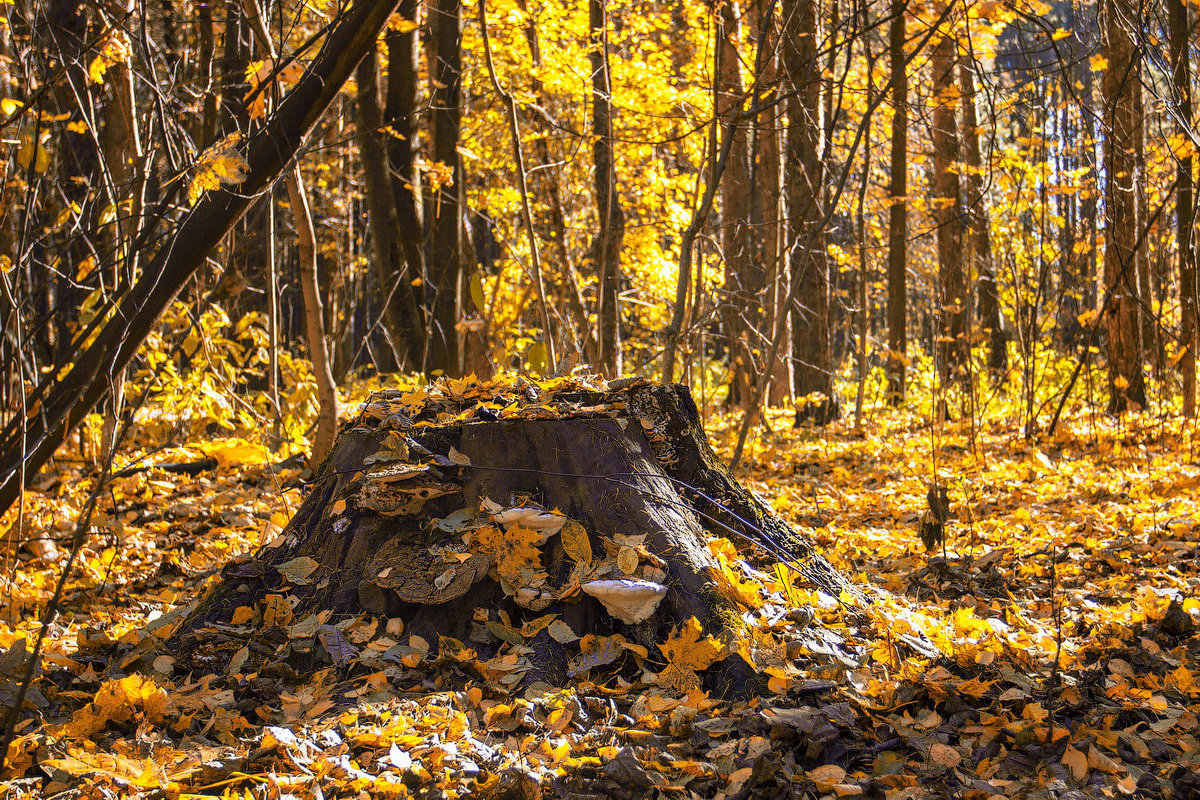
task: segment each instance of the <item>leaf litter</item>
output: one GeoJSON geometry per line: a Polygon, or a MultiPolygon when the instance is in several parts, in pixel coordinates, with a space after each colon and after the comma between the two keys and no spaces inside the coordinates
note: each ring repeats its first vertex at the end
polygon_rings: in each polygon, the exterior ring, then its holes
{"type": "MultiPolygon", "coordinates": [[[[239,567],[235,556],[273,540],[286,524],[300,473],[265,463],[256,447],[224,446],[217,469],[192,476],[150,469],[113,480],[107,505],[87,539],[18,722],[5,769],[6,797],[446,797],[915,798],[1200,797],[1195,569],[1200,553],[1199,475],[1190,430],[1148,415],[1115,422],[1070,418],[1051,442],[1015,441],[1003,425],[943,430],[932,454],[930,434],[913,412],[889,411],[865,435],[839,423],[820,434],[774,422],[752,453],[747,480],[869,595],[870,604],[847,603],[808,588],[787,569],[736,541],[709,542],[720,569],[712,581],[743,610],[737,638],[711,640],[692,619],[651,652],[618,636],[593,636],[552,615],[518,626],[483,613],[478,621],[506,644],[485,662],[464,642],[408,636],[399,618],[298,616],[284,592],[235,613],[208,672],[179,673],[163,645],[214,574],[239,567]],[[736,651],[767,678],[768,693],[746,701],[721,701],[700,691],[697,673],[736,651]],[[541,633],[570,649],[570,681],[564,687],[526,680],[528,642],[541,633]],[[921,545],[934,456],[951,505],[944,538],[931,552],[921,545]]],[[[0,645],[0,696],[10,707],[93,474],[65,457],[29,491],[20,521],[10,514],[0,645]]],[[[619,579],[654,567],[633,530],[594,553],[572,523],[552,509],[513,507],[481,527],[470,512],[443,519],[443,530],[468,536],[515,591],[536,575],[539,542],[558,534],[581,573],[619,579]]],[[[398,430],[416,424],[446,397],[503,416],[513,407],[495,387],[467,380],[413,389],[398,430]]],[[[319,576],[319,565],[298,558],[281,569],[294,586],[319,576]]],[[[539,418],[564,413],[549,382],[536,388],[539,418]]],[[[713,415],[709,424],[719,445],[737,421],[713,415]]]]}

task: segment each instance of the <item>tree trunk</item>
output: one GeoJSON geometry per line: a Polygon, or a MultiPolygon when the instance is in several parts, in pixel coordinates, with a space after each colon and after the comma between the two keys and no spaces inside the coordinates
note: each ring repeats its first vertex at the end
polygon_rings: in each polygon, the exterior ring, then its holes
{"type": "Polygon", "coordinates": [[[427,295],[431,307],[426,371],[432,374],[457,374],[460,370],[459,338],[457,327],[460,318],[462,286],[462,228],[463,174],[458,151],[462,109],[461,30],[461,0],[436,0],[432,12],[432,29],[435,65],[430,71],[432,155],[442,173],[440,185],[432,186],[432,218],[429,222],[429,254],[427,295]]]}
{"type": "MultiPolygon", "coordinates": [[[[586,306],[577,276],[576,266],[569,242],[565,210],[560,186],[563,174],[562,167],[551,154],[550,144],[552,135],[555,131],[553,119],[550,115],[552,96],[547,93],[538,75],[543,66],[542,55],[536,20],[529,12],[525,0],[518,0],[518,5],[526,17],[523,30],[534,69],[530,76],[530,92],[541,109],[530,111],[531,127],[535,133],[534,146],[535,164],[530,175],[534,198],[544,194],[548,218],[549,238],[553,241],[560,274],[559,289],[560,302],[569,315],[576,330],[563,332],[564,337],[574,334],[573,351],[580,363],[596,363],[598,336],[588,321],[586,306]]],[[[565,360],[572,358],[568,353],[565,360]]]]}
{"type": "Polygon", "coordinates": [[[1081,93],[1082,101],[1080,110],[1083,124],[1084,141],[1081,147],[1081,156],[1086,172],[1086,179],[1090,185],[1085,184],[1086,191],[1080,201],[1080,216],[1085,226],[1085,234],[1087,238],[1086,250],[1080,267],[1080,277],[1083,308],[1090,311],[1099,311],[1099,290],[1100,280],[1098,236],[1098,199],[1105,190],[1100,184],[1097,150],[1100,140],[1096,128],[1096,121],[1099,117],[1094,108],[1094,79],[1091,69],[1082,69],[1084,88],[1081,93]]]}
{"type": "Polygon", "coordinates": [[[546,296],[539,242],[534,224],[528,185],[528,179],[516,102],[512,94],[502,86],[495,69],[486,18],[485,0],[478,0],[478,19],[482,35],[486,66],[492,86],[506,106],[514,165],[521,204],[521,212],[526,232],[532,276],[542,322],[542,343],[546,356],[548,370],[552,375],[558,372],[555,335],[546,296]]]}
{"type": "Polygon", "coordinates": [[[1133,42],[1116,6],[1117,0],[1101,0],[1100,9],[1103,55],[1107,60],[1102,82],[1107,145],[1105,149],[1106,243],[1104,254],[1105,287],[1110,296],[1106,325],[1108,341],[1109,412],[1121,412],[1145,407],[1146,397],[1143,370],[1136,259],[1138,233],[1137,198],[1136,130],[1140,122],[1136,117],[1133,91],[1138,90],[1133,42]]]}
{"type": "MultiPolygon", "coordinates": [[[[298,271],[304,307],[304,331],[317,390],[318,410],[315,432],[311,446],[310,463],[314,467],[322,462],[331,450],[337,433],[337,392],[330,361],[321,288],[318,278],[318,260],[316,234],[307,190],[299,163],[294,163],[284,178],[297,234],[298,271]]],[[[243,0],[243,9],[252,31],[266,55],[274,61],[276,57],[274,46],[256,0],[243,0]]],[[[280,91],[277,83],[274,88],[277,103],[280,91]]]]}
{"type": "Polygon", "coordinates": [[[757,255],[765,271],[763,297],[766,341],[760,343],[765,355],[781,326],[785,329],[781,337],[781,346],[770,368],[771,376],[766,401],[767,406],[784,407],[792,398],[790,355],[790,338],[787,334],[789,315],[785,301],[787,290],[785,249],[781,246],[783,223],[781,211],[782,194],[781,105],[779,101],[778,28],[775,18],[775,3],[770,0],[751,0],[751,8],[755,16],[755,28],[762,40],[756,43],[756,48],[766,54],[762,59],[762,76],[757,82],[766,89],[760,95],[760,109],[754,118],[755,152],[751,153],[755,178],[752,183],[752,228],[759,243],[757,255]]]}
{"type": "Polygon", "coordinates": [[[957,47],[951,22],[948,17],[933,49],[930,60],[932,75],[932,142],[934,218],[937,230],[938,271],[940,286],[941,323],[937,348],[940,373],[943,381],[963,379],[969,358],[968,313],[966,279],[962,257],[963,229],[958,168],[959,152],[957,113],[959,101],[956,83],[957,47]]]}
{"type": "MultiPolygon", "coordinates": [[[[719,466],[708,444],[693,400],[684,387],[625,382],[626,388],[602,391],[574,387],[551,398],[532,397],[509,420],[411,426],[477,404],[468,391],[451,398],[435,393],[425,404],[407,405],[398,391],[375,394],[354,428],[345,433],[286,531],[252,558],[241,557],[224,568],[222,580],[176,632],[177,668],[207,671],[247,644],[243,639],[215,640],[204,630],[227,625],[239,608],[270,611],[288,594],[288,616],[298,620],[310,613],[331,612],[338,617],[363,613],[403,619],[405,631],[451,656],[465,645],[487,660],[527,622],[554,614],[570,630],[529,634],[525,680],[559,684],[590,666],[576,643],[559,644],[572,635],[617,635],[654,652],[671,631],[695,617],[707,634],[726,639],[740,610],[705,542],[710,535],[747,539],[792,562],[813,585],[836,596],[855,591],[813,548],[719,466]],[[623,589],[643,592],[644,605],[614,607],[611,591],[623,589]],[[287,577],[303,564],[306,573],[300,582],[287,577]],[[544,418],[549,401],[562,416],[544,418]]],[[[733,654],[704,672],[702,687],[717,694],[736,695],[752,691],[760,681],[746,662],[733,654]]],[[[337,655],[313,648],[308,655],[294,651],[289,661],[295,668],[317,668],[337,655]]],[[[252,669],[260,666],[260,651],[251,646],[252,669]]]]}
{"type": "Polygon", "coordinates": [[[787,103],[788,123],[784,174],[788,227],[787,236],[790,279],[797,282],[796,303],[792,310],[794,392],[797,398],[796,422],[828,423],[840,413],[834,393],[829,308],[830,281],[822,222],[825,175],[822,156],[822,82],[817,50],[818,17],[816,0],[783,0],[782,62],[789,98],[787,103]]]}
{"type": "Polygon", "coordinates": [[[891,7],[892,18],[889,29],[889,52],[894,110],[892,119],[888,256],[888,329],[889,343],[887,367],[888,381],[887,396],[890,403],[897,404],[903,402],[905,395],[907,356],[906,304],[907,228],[907,170],[908,84],[904,51],[907,5],[906,0],[894,0],[891,7]]]}
{"type": "MultiPolygon", "coordinates": [[[[294,163],[284,178],[297,235],[298,272],[304,307],[304,331],[317,390],[318,408],[316,427],[311,447],[310,464],[314,467],[322,462],[331,450],[337,433],[337,394],[327,342],[324,307],[319,279],[316,233],[307,190],[299,163],[294,163]]],[[[273,62],[277,58],[274,46],[256,0],[243,0],[243,9],[253,34],[266,54],[273,62]]],[[[277,83],[273,88],[278,103],[280,91],[277,83]]]]}
{"type": "Polygon", "coordinates": [[[299,263],[299,281],[301,286],[304,309],[304,332],[317,389],[318,409],[316,427],[311,446],[310,463],[314,467],[323,461],[332,448],[337,433],[337,394],[329,357],[325,332],[324,313],[317,273],[317,256],[315,231],[308,199],[299,165],[293,166],[286,180],[289,201],[297,231],[297,255],[299,263]]]}
{"type": "Polygon", "coordinates": [[[1135,259],[1139,299],[1139,322],[1141,329],[1143,358],[1148,360],[1156,376],[1161,375],[1162,359],[1162,350],[1157,332],[1158,324],[1155,313],[1148,238],[1151,232],[1147,225],[1149,216],[1147,195],[1146,130],[1145,108],[1141,84],[1140,59],[1135,58],[1136,64],[1130,81],[1127,85],[1133,100],[1134,135],[1135,195],[1138,225],[1136,235],[1141,241],[1135,251],[1135,259]]]}
{"type": "MultiPolygon", "coordinates": [[[[388,57],[388,73],[384,114],[384,122],[392,131],[386,150],[397,224],[397,240],[404,260],[405,270],[402,280],[407,286],[398,287],[390,302],[399,307],[395,314],[410,318],[404,330],[405,346],[411,366],[416,369],[422,365],[428,336],[428,314],[420,300],[426,292],[421,284],[429,278],[425,255],[425,221],[422,196],[422,179],[417,166],[420,138],[417,117],[419,35],[416,27],[409,30],[395,29],[388,31],[385,38],[388,57]]],[[[401,0],[398,12],[401,17],[415,26],[419,20],[417,0],[401,0]]]]}
{"type": "Polygon", "coordinates": [[[752,191],[750,183],[751,159],[746,122],[741,119],[744,89],[738,43],[741,39],[740,11],[735,1],[721,4],[716,22],[717,78],[718,116],[725,122],[717,128],[733,138],[721,182],[721,237],[724,266],[724,292],[722,314],[728,346],[729,383],[728,402],[739,406],[752,401],[761,365],[754,353],[761,351],[763,264],[757,257],[755,239],[762,233],[753,228],[750,216],[752,191]]]}
{"type": "Polygon", "coordinates": [[[619,305],[620,271],[620,254],[623,244],[625,220],[620,203],[614,159],[612,110],[608,50],[608,12],[606,0],[589,0],[589,57],[592,76],[592,119],[594,174],[598,218],[598,231],[592,242],[591,257],[598,281],[597,322],[599,335],[597,367],[611,377],[618,377],[621,372],[620,311],[619,305]]]}
{"type": "Polygon", "coordinates": [[[371,270],[376,286],[375,295],[384,299],[379,313],[383,326],[382,336],[385,346],[376,357],[376,369],[383,372],[397,371],[407,366],[405,354],[407,336],[401,339],[404,321],[396,312],[398,305],[387,301],[388,296],[408,290],[403,284],[404,268],[397,238],[398,225],[388,172],[389,166],[383,144],[383,120],[379,97],[379,73],[377,48],[372,48],[359,64],[356,74],[356,99],[358,152],[362,167],[364,197],[368,211],[366,223],[372,259],[371,270]]]}
{"type": "MultiPolygon", "coordinates": [[[[137,123],[133,73],[127,64],[119,63],[109,67],[106,78],[110,93],[103,111],[103,128],[99,137],[103,165],[102,175],[109,204],[99,212],[102,218],[111,208],[112,220],[106,224],[99,219],[95,228],[102,232],[103,250],[113,268],[109,277],[114,287],[129,282],[138,271],[138,254],[132,245],[139,239],[142,217],[145,176],[140,131],[137,123]]],[[[103,459],[115,445],[115,435],[124,404],[124,370],[112,375],[112,386],[105,404],[100,447],[98,457],[103,459]]],[[[135,12],[132,4],[127,4],[125,12],[131,15],[135,12]]]]}
{"type": "Polygon", "coordinates": [[[973,65],[965,61],[959,65],[959,78],[964,111],[962,120],[966,170],[966,189],[967,217],[970,226],[968,233],[973,245],[969,250],[974,254],[978,292],[978,311],[983,330],[989,342],[988,368],[996,378],[1002,377],[1007,369],[1007,337],[1001,321],[999,294],[996,278],[991,239],[990,218],[982,192],[982,158],[977,117],[976,94],[973,65]]]}
{"type": "MultiPolygon", "coordinates": [[[[1180,308],[1180,354],[1179,362],[1183,380],[1183,394],[1184,414],[1191,419],[1196,416],[1196,356],[1197,302],[1194,242],[1195,215],[1193,189],[1192,158],[1189,151],[1179,159],[1177,169],[1176,209],[1180,308]]],[[[1189,57],[1189,5],[1177,1],[1168,2],[1172,67],[1175,107],[1180,135],[1186,138],[1191,133],[1192,119],[1191,79],[1189,57]]]]}
{"type": "Polygon", "coordinates": [[[221,96],[221,89],[215,73],[216,32],[215,34],[214,6],[215,0],[197,0],[194,10],[196,20],[198,37],[196,66],[197,72],[197,85],[201,87],[203,99],[201,113],[191,121],[190,128],[195,142],[209,142],[215,140],[218,128],[218,113],[221,96]]]}
{"type": "Polygon", "coordinates": [[[9,508],[20,493],[19,474],[33,475],[107,392],[110,375],[126,367],[157,320],[246,210],[281,174],[385,24],[396,4],[391,0],[380,0],[355,6],[334,25],[308,69],[265,126],[250,138],[244,150],[247,164],[246,177],[239,185],[207,192],[146,264],[141,275],[120,301],[110,321],[102,326],[90,344],[77,352],[66,374],[51,374],[33,392],[31,401],[40,403],[40,413],[21,422],[7,424],[0,439],[0,511],[9,508]]]}
{"type": "MultiPolygon", "coordinates": [[[[414,295],[412,283],[415,274],[406,261],[392,180],[388,176],[395,165],[389,158],[382,139],[384,123],[378,95],[379,72],[376,52],[373,48],[359,64],[357,104],[359,123],[359,153],[362,161],[366,203],[369,211],[367,221],[373,256],[372,270],[377,283],[390,361],[376,365],[384,371],[403,368],[414,369],[420,366],[424,342],[424,321],[414,295]]],[[[418,225],[417,242],[421,239],[418,225]]],[[[393,65],[393,79],[397,68],[393,65]]]]}

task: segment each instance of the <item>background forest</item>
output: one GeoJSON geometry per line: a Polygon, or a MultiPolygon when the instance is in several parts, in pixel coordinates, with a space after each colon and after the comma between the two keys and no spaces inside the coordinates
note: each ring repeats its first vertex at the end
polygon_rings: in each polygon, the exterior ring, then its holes
{"type": "MultiPolygon", "coordinates": [[[[323,0],[0,0],[0,752],[6,753],[0,797],[555,797],[823,798],[1200,797],[1199,511],[1195,429],[1197,326],[1194,75],[1198,13],[1190,3],[848,0],[356,0],[351,6],[323,0]],[[768,539],[709,537],[697,550],[740,621],[678,618],[645,642],[573,628],[564,619],[479,610],[472,640],[427,640],[390,614],[311,611],[297,599],[320,573],[312,557],[271,566],[283,588],[238,608],[182,651],[173,637],[212,586],[262,578],[260,555],[294,533],[342,422],[413,432],[437,425],[627,413],[639,379],[686,384],[719,458],[854,589],[835,598],[768,539]],[[749,700],[700,689],[738,656],[763,691],[749,700]],[[535,644],[551,638],[573,669],[564,686],[530,678],[535,644]]],[[[612,575],[665,575],[642,530],[587,530],[575,523],[573,563],[612,575]]],[[[445,457],[393,442],[366,458],[458,472],[478,466],[452,446],[445,457]]],[[[539,565],[543,551],[496,527],[495,551],[539,565]]],[[[322,511],[338,536],[369,513],[339,500],[322,511]]],[[[453,513],[431,526],[458,535],[453,513]]]]}
{"type": "MultiPolygon", "coordinates": [[[[328,112],[281,100],[320,63],[315,50],[348,11],[335,6],[243,3],[92,6],[69,2],[9,4],[0,42],[6,167],[0,236],[3,265],[5,466],[14,467],[21,418],[43,418],[45,430],[82,417],[103,393],[120,400],[126,372],[167,367],[130,349],[152,335],[177,348],[176,369],[193,357],[199,319],[213,309],[242,335],[263,337],[227,379],[280,397],[280,357],[309,355],[324,405],[345,378],[400,369],[451,375],[525,369],[538,376],[576,367],[681,380],[740,407],[798,402],[797,419],[830,420],[844,403],[835,381],[856,377],[868,404],[901,399],[915,377],[925,391],[1003,389],[1024,396],[1023,423],[1033,430],[1066,393],[1061,357],[1087,364],[1100,351],[1109,379],[1089,388],[1089,402],[1105,408],[1195,406],[1190,15],[1184,6],[848,3],[504,5],[403,4],[328,101],[328,112]],[[300,123],[301,137],[276,145],[276,164],[250,163],[253,147],[300,123]],[[183,302],[165,324],[154,322],[176,296],[183,302]],[[101,370],[79,375],[76,353],[101,370]]],[[[289,371],[282,392],[295,392],[300,376],[289,371]]]]}

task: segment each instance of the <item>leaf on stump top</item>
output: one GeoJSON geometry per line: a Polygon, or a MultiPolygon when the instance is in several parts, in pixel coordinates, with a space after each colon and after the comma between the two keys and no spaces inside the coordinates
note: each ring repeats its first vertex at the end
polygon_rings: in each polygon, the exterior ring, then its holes
{"type": "Polygon", "coordinates": [[[541,565],[541,554],[538,546],[544,538],[542,532],[519,524],[514,524],[506,532],[495,526],[485,526],[472,532],[471,548],[474,552],[491,557],[495,562],[496,571],[500,578],[512,587],[519,587],[523,585],[522,576],[523,570],[539,570],[541,565]]]}

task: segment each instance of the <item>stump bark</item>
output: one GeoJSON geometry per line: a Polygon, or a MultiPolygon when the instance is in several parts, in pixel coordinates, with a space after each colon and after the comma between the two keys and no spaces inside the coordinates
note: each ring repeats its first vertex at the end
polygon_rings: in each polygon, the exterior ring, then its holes
{"type": "MultiPolygon", "coordinates": [[[[329,624],[361,614],[403,619],[406,633],[432,643],[463,645],[487,659],[499,649],[506,631],[555,613],[574,635],[620,636],[654,654],[671,633],[695,616],[706,634],[725,639],[743,611],[719,588],[719,569],[705,541],[714,535],[758,544],[795,567],[811,584],[836,596],[855,591],[808,543],[724,470],[711,450],[691,396],[683,386],[624,381],[603,389],[573,383],[552,393],[527,384],[515,391],[470,391],[453,384],[444,394],[386,392],[375,395],[355,421],[345,426],[298,512],[281,535],[254,556],[236,559],[177,632],[175,649],[183,665],[202,673],[243,643],[234,635],[228,648],[214,647],[206,634],[235,629],[251,608],[262,623],[282,613],[289,621],[320,610],[329,624]]],[[[533,636],[525,680],[561,685],[596,662],[558,628],[543,627],[533,636]]],[[[753,668],[734,653],[703,672],[703,688],[723,695],[746,693],[757,685],[753,668]]],[[[339,652],[325,641],[325,650],[336,664],[339,652]]]]}

